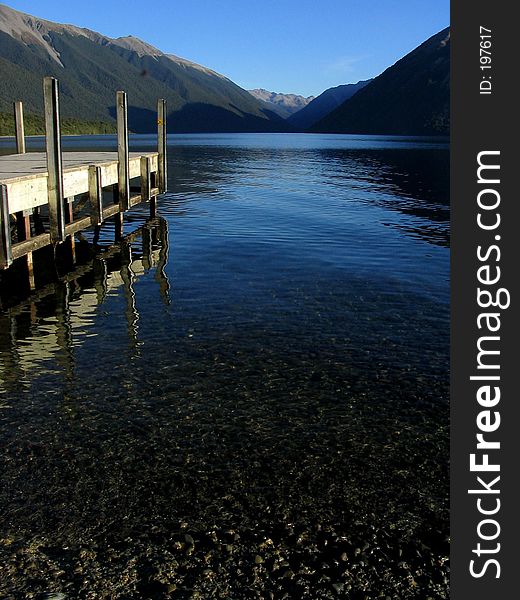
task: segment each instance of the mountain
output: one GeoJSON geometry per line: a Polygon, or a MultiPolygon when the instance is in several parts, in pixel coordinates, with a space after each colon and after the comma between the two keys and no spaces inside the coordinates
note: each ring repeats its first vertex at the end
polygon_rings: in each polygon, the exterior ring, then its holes
{"type": "MultiPolygon", "coordinates": [[[[62,135],[81,135],[104,134],[113,134],[117,132],[116,122],[112,123],[101,121],[89,121],[62,117],[60,120],[60,128],[62,135]]],[[[29,113],[24,113],[24,129],[25,135],[45,135],[45,122],[43,116],[29,113]]],[[[13,110],[7,112],[0,112],[0,136],[14,136],[14,126],[15,128],[13,110]]]]}
{"type": "Polygon", "coordinates": [[[360,81],[354,84],[347,84],[327,89],[300,110],[289,117],[287,121],[297,129],[307,129],[345,101],[351,97],[371,81],[370,79],[365,81],[360,81]]]}
{"type": "Polygon", "coordinates": [[[122,89],[128,93],[129,115],[129,129],[135,132],[150,132],[156,129],[156,102],[158,98],[166,98],[168,108],[168,130],[180,132],[245,131],[287,131],[288,126],[283,119],[226,77],[210,69],[162,51],[133,36],[112,39],[90,30],[51,22],[16,11],[4,5],[0,5],[0,71],[3,75],[0,90],[0,112],[11,112],[13,100],[23,99],[25,113],[43,114],[42,77],[49,75],[60,80],[60,100],[62,116],[69,118],[114,123],[115,113],[115,92],[122,89]]]}
{"type": "Polygon", "coordinates": [[[310,102],[314,100],[314,96],[305,97],[300,95],[292,94],[288,94],[273,92],[263,89],[254,89],[249,91],[249,93],[259,100],[265,103],[277,112],[281,116],[286,118],[307,106],[310,102]]]}
{"type": "Polygon", "coordinates": [[[426,41],[377,77],[369,84],[314,125],[310,129],[315,132],[338,133],[420,135],[449,134],[450,33],[448,27],[426,41]]]}

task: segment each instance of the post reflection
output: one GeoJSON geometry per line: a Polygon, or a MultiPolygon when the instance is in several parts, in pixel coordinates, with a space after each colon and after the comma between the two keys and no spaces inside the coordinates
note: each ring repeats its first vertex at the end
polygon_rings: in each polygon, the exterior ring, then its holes
{"type": "Polygon", "coordinates": [[[64,374],[66,381],[73,381],[75,373],[75,353],[90,332],[96,319],[96,314],[110,296],[121,294],[125,302],[125,308],[121,316],[125,319],[129,350],[132,355],[137,355],[139,346],[139,299],[135,285],[139,278],[152,271],[159,286],[159,293],[163,302],[169,304],[169,282],[165,269],[168,253],[168,228],[166,220],[156,217],[113,246],[109,247],[56,281],[50,283],[39,289],[29,297],[15,305],[0,311],[0,394],[24,390],[29,387],[30,373],[49,360],[54,360],[57,368],[64,374]]]}

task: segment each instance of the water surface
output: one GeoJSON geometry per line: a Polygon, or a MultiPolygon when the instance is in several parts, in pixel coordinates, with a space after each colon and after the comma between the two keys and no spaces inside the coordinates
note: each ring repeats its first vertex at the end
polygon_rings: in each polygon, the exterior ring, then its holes
{"type": "MultiPolygon", "coordinates": [[[[0,406],[3,486],[0,492],[0,595],[16,598],[58,591],[71,598],[253,597],[347,598],[447,598],[447,547],[449,187],[447,141],[436,138],[285,134],[171,135],[168,159],[169,191],[159,201],[159,220],[147,222],[147,206],[136,207],[125,220],[128,232],[143,227],[135,238],[99,257],[89,258],[79,275],[60,275],[38,294],[0,314],[0,406]]],[[[115,140],[109,136],[66,138],[64,150],[112,149],[115,140]]],[[[131,136],[131,150],[153,149],[154,136],[131,136]]],[[[114,232],[108,224],[101,232],[100,245],[110,245],[114,232]]],[[[41,149],[42,138],[31,138],[28,149],[41,149]]]]}

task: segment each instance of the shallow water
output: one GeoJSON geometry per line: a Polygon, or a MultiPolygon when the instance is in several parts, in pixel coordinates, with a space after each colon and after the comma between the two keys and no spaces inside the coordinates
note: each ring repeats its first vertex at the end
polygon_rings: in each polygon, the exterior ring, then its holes
{"type": "MultiPolygon", "coordinates": [[[[136,207],[125,222],[129,232],[144,225],[143,233],[109,255],[88,261],[82,274],[48,284],[40,294],[0,314],[0,400],[2,489],[0,493],[0,597],[44,597],[37,594],[60,592],[71,598],[221,597],[370,598],[380,595],[401,598],[447,598],[448,468],[449,155],[447,142],[441,139],[290,134],[172,135],[168,155],[169,192],[159,200],[159,220],[148,224],[146,207],[136,207]]],[[[64,150],[111,149],[115,141],[109,136],[65,139],[64,150]]],[[[131,150],[153,149],[154,136],[131,136],[131,150]]],[[[109,245],[113,232],[107,224],[99,243],[109,245]]],[[[41,148],[42,139],[32,138],[28,149],[41,148]]]]}

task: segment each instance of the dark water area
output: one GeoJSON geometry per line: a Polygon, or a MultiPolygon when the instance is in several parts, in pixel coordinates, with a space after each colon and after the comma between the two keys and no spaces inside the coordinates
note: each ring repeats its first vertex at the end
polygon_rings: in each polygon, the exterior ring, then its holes
{"type": "MultiPolygon", "coordinates": [[[[146,205],[127,214],[125,227],[137,235],[109,251],[114,227],[103,226],[99,243],[108,249],[101,255],[87,257],[74,273],[63,274],[0,314],[0,598],[396,598],[448,598],[449,158],[448,142],[438,138],[279,134],[171,135],[168,159],[169,190],[159,201],[159,217],[150,223],[146,205]]],[[[115,140],[109,136],[64,139],[64,150],[112,150],[115,140]]],[[[131,136],[131,150],[153,150],[154,136],[131,136]]],[[[28,149],[41,149],[42,139],[32,138],[28,149]]],[[[7,152],[7,140],[1,140],[0,152],[7,152]]]]}

